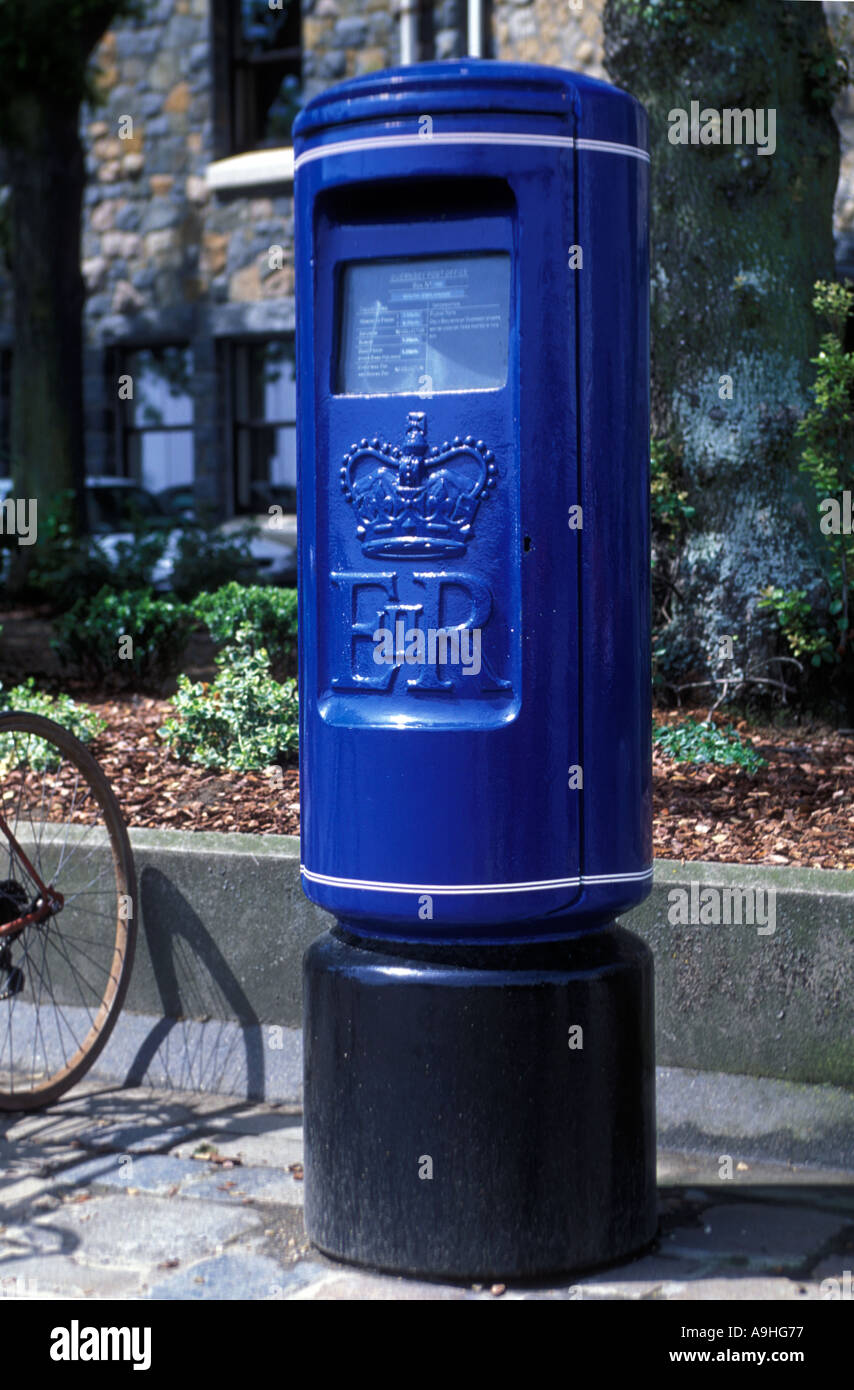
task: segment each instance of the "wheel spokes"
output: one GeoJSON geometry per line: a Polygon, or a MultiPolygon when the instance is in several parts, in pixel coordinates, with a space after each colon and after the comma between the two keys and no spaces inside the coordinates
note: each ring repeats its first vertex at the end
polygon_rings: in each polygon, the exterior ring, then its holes
{"type": "Polygon", "coordinates": [[[15,715],[0,717],[0,876],[0,924],[11,928],[0,940],[0,1105],[9,1108],[17,1097],[22,1106],[73,1083],[103,1043],[123,996],[122,979],[129,956],[129,928],[121,913],[122,896],[131,892],[132,869],[121,819],[103,775],[69,735],[52,735],[49,721],[15,715]],[[43,919],[19,925],[44,900],[51,911],[38,910],[43,919]]]}

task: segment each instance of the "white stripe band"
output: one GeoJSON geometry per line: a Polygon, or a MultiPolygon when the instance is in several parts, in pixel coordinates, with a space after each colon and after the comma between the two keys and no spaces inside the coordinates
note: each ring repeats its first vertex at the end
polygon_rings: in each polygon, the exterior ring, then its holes
{"type": "Polygon", "coordinates": [[[650,157],[648,152],[637,147],[618,143],[591,139],[541,134],[526,134],[518,132],[458,132],[435,133],[428,137],[415,134],[370,137],[330,143],[304,151],[295,161],[294,169],[298,170],[305,163],[331,155],[340,155],[366,150],[437,145],[453,145],[540,146],[603,152],[626,155],[649,163],[650,157]]]}
{"type": "Polygon", "coordinates": [[[301,865],[300,872],[308,881],[332,887],[344,887],[373,892],[426,894],[431,896],[449,895],[498,894],[504,893],[548,891],[555,889],[588,885],[615,884],[645,881],[653,876],[653,867],[637,872],[612,875],[585,875],[552,880],[497,884],[463,885],[421,885],[350,879],[314,873],[301,865]]]}
{"type": "Polygon", "coordinates": [[[650,162],[650,156],[648,152],[637,147],[630,146],[620,143],[584,138],[577,138],[574,143],[579,150],[585,150],[622,154],[638,158],[648,163],[650,162]]]}

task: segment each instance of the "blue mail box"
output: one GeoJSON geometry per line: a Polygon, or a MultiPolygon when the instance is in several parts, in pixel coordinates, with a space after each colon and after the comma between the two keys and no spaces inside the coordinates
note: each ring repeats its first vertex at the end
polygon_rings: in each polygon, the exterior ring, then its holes
{"type": "Polygon", "coordinates": [[[645,113],[630,95],[568,71],[466,59],[358,77],[312,100],[295,125],[300,565],[300,733],[303,889],[338,922],[307,950],[304,970],[306,1231],[323,1251],[397,1271],[502,1277],[581,1267],[641,1249],[656,1230],[652,955],[612,919],[647,896],[652,881],[648,461],[648,163],[645,113]]]}
{"type": "Polygon", "coordinates": [[[555,69],[469,60],[417,66],[346,82],[311,102],[296,124],[296,160],[300,517],[300,663],[303,886],[309,897],[363,934],[449,941],[548,937],[598,923],[642,900],[652,883],[648,516],[648,163],[645,114],[633,97],[600,83],[555,69]]]}

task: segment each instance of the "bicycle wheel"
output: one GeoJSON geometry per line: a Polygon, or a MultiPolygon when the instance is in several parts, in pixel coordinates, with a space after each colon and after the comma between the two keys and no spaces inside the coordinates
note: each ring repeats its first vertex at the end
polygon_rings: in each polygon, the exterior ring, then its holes
{"type": "Polygon", "coordinates": [[[131,847],[118,803],[97,761],[73,735],[46,717],[12,712],[0,715],[0,1110],[31,1110],[50,1103],[81,1079],[103,1048],[115,1024],[127,990],[134,955],[136,887],[131,847]]]}

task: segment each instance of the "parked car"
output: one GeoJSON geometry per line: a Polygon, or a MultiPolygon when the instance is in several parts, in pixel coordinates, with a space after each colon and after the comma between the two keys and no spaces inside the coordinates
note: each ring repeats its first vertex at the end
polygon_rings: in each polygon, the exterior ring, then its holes
{"type": "Polygon", "coordinates": [[[295,585],[297,580],[297,543],[296,514],[265,513],[235,518],[222,524],[218,529],[224,536],[235,537],[249,525],[253,528],[248,542],[250,551],[258,570],[258,582],[285,585],[295,585]]]}
{"type": "Polygon", "coordinates": [[[85,485],[87,519],[91,535],[113,564],[118,562],[121,544],[132,542],[136,530],[167,532],[165,549],[152,570],[152,587],[157,591],[168,591],[182,538],[188,525],[186,521],[176,528],[175,521],[162,507],[153,493],[129,479],[103,476],[86,478],[85,485]]]}
{"type": "Polygon", "coordinates": [[[188,521],[193,522],[197,520],[195,496],[192,484],[178,484],[159,490],[154,496],[165,513],[176,521],[188,521]]]}
{"type": "MultiPolygon", "coordinates": [[[[165,547],[152,572],[152,585],[156,590],[165,591],[169,589],[181,539],[189,523],[185,522],[178,528],[153,494],[132,480],[113,476],[86,477],[84,492],[88,525],[92,540],[113,566],[119,562],[121,545],[133,542],[135,529],[141,527],[151,531],[168,532],[165,547]]],[[[10,478],[0,478],[0,504],[12,493],[12,483],[10,478]]]]}
{"type": "MultiPolygon", "coordinates": [[[[167,532],[166,545],[152,572],[152,587],[160,592],[169,591],[182,537],[190,530],[199,528],[192,489],[185,486],[173,487],[154,494],[132,480],[113,476],[92,476],[84,480],[88,527],[93,541],[113,565],[118,564],[121,544],[131,544],[136,528],[167,532]]],[[[268,510],[232,519],[216,527],[215,532],[226,539],[235,539],[248,529],[250,533],[248,540],[253,572],[239,575],[246,582],[292,585],[296,583],[296,521],[293,489],[273,489],[270,494],[282,499],[270,502],[268,510]]],[[[9,478],[0,478],[0,504],[11,493],[12,483],[9,478]]],[[[0,550],[0,578],[8,561],[8,551],[0,550]]]]}
{"type": "MultiPolygon", "coordinates": [[[[296,584],[297,566],[296,488],[285,485],[258,485],[253,488],[252,509],[248,514],[234,517],[214,528],[221,536],[237,539],[247,529],[250,533],[248,539],[249,549],[257,571],[257,582],[288,585],[296,584]]],[[[162,508],[178,522],[199,521],[192,485],[174,485],[157,493],[156,498],[162,508]]]]}

